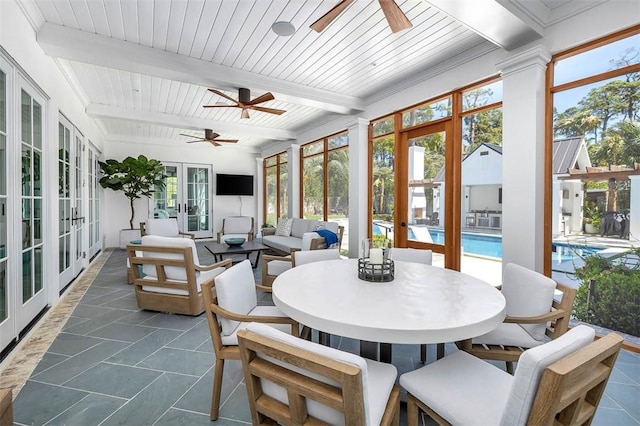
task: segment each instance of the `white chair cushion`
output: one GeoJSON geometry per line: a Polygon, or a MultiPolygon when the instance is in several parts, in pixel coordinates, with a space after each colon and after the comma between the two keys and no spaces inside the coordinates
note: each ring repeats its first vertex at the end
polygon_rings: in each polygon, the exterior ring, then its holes
{"type": "Polygon", "coordinates": [[[325,249],[323,250],[319,250],[299,251],[292,253],[294,260],[295,265],[298,266],[309,263],[318,261],[340,259],[339,249],[325,249]]]}
{"type": "MultiPolygon", "coordinates": [[[[252,311],[257,306],[257,299],[255,283],[250,261],[244,260],[215,277],[215,287],[219,306],[231,312],[244,315],[252,311]]],[[[222,329],[222,335],[231,335],[241,322],[219,317],[222,329]]]]}
{"type": "Polygon", "coordinates": [[[166,219],[162,219],[150,218],[146,220],[145,227],[145,232],[150,235],[162,236],[167,237],[179,237],[179,232],[177,220],[172,218],[166,219]]]}
{"type": "Polygon", "coordinates": [[[282,236],[275,235],[271,236],[263,236],[263,243],[272,247],[278,250],[288,253],[293,249],[301,250],[302,239],[290,236],[282,236]]]}
{"type": "MultiPolygon", "coordinates": [[[[556,285],[555,281],[537,272],[509,262],[505,267],[503,277],[502,292],[506,300],[506,315],[512,317],[525,317],[541,315],[550,312],[553,300],[556,285]]],[[[525,324],[521,325],[535,340],[543,341],[545,334],[546,324],[525,324]]]]}
{"type": "MultiPolygon", "coordinates": [[[[513,380],[513,386],[506,405],[500,424],[506,426],[525,425],[527,421],[540,380],[544,369],[553,363],[579,349],[589,344],[594,340],[595,332],[592,328],[584,325],[579,325],[552,341],[526,351],[520,356],[513,380]]],[[[493,389],[493,382],[490,387],[493,389]]]]}
{"type": "Polygon", "coordinates": [[[311,249],[311,244],[313,239],[320,238],[319,234],[315,232],[305,232],[302,237],[301,250],[306,251],[311,249]]]}
{"type": "MultiPolygon", "coordinates": [[[[275,306],[256,306],[248,315],[259,316],[285,317],[287,316],[275,306]]],[[[239,330],[247,328],[247,326],[252,322],[241,322],[229,336],[222,335],[221,338],[222,344],[226,346],[237,346],[238,344],[237,334],[239,330]]],[[[268,326],[281,331],[284,333],[291,334],[291,324],[267,324],[268,326]]]]}
{"type": "MultiPolygon", "coordinates": [[[[191,248],[194,262],[194,264],[199,264],[197,251],[194,240],[174,237],[167,237],[155,235],[144,235],[141,240],[141,244],[149,246],[172,247],[184,248],[187,247],[191,248]]],[[[165,274],[169,280],[186,281],[187,277],[185,269],[181,267],[165,267],[165,274]]],[[[142,257],[151,257],[167,259],[183,259],[182,254],[152,252],[144,251],[142,257]]],[[[143,265],[143,273],[147,276],[152,277],[156,277],[156,270],[155,265],[143,265]]],[[[200,274],[196,271],[196,277],[200,274]]]]}
{"type": "Polygon", "coordinates": [[[458,351],[435,362],[413,371],[400,375],[400,382],[401,386],[452,424],[457,425],[475,425],[480,426],[497,425],[505,408],[513,381],[513,376],[498,368],[463,351],[458,351]]]}
{"type": "MultiPolygon", "coordinates": [[[[321,345],[280,332],[263,324],[251,323],[246,329],[301,349],[307,350],[328,358],[333,359],[353,365],[361,369],[362,374],[364,405],[367,425],[379,425],[386,406],[387,401],[397,377],[397,371],[394,365],[365,359],[356,355],[321,345]]],[[[344,424],[344,418],[341,413],[312,401],[307,401],[307,410],[310,415],[331,424],[344,424]]],[[[287,402],[286,390],[263,380],[262,385],[263,392],[282,402],[287,402]]],[[[337,383],[327,379],[289,365],[291,369],[329,384],[337,385],[337,383]]],[[[272,359],[276,363],[283,365],[283,363],[272,359]]]]}
{"type": "MultiPolygon", "coordinates": [[[[197,292],[200,293],[202,283],[206,282],[225,271],[225,268],[221,267],[208,271],[204,271],[200,273],[196,280],[196,284],[197,292]]],[[[144,285],[142,288],[143,290],[151,292],[168,294],[181,295],[188,295],[188,292],[189,291],[177,288],[173,288],[157,287],[148,285],[144,285]]],[[[153,277],[146,276],[142,279],[153,281],[157,279],[153,277]]],[[[180,282],[187,283],[187,281],[177,281],[180,282]]]]}
{"type": "Polygon", "coordinates": [[[483,344],[498,345],[515,346],[525,348],[530,348],[538,346],[545,342],[536,340],[524,329],[519,324],[511,323],[502,323],[495,329],[490,332],[478,337],[472,339],[472,344],[483,344]]]}
{"type": "Polygon", "coordinates": [[[225,234],[245,234],[245,238],[247,233],[251,232],[252,228],[252,217],[246,216],[232,216],[224,219],[223,224],[223,231],[225,234]]]}
{"type": "Polygon", "coordinates": [[[281,260],[275,260],[267,262],[267,275],[273,276],[277,276],[286,271],[287,270],[291,269],[292,265],[291,261],[281,260]]]}
{"type": "Polygon", "coordinates": [[[419,263],[430,265],[432,264],[432,250],[427,250],[408,248],[391,248],[390,253],[391,259],[395,261],[401,261],[419,263]]]}

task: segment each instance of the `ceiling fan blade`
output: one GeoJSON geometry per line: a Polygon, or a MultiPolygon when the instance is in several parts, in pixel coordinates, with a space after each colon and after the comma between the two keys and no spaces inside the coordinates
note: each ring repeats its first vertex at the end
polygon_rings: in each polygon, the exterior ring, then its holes
{"type": "Polygon", "coordinates": [[[232,98],[224,93],[215,89],[213,89],[209,88],[208,90],[213,93],[228,100],[229,100],[235,104],[238,104],[238,102],[236,99],[232,98]]]}
{"type": "Polygon", "coordinates": [[[203,105],[203,108],[230,108],[232,107],[237,108],[241,108],[242,106],[238,104],[236,105],[203,105]]]}
{"type": "Polygon", "coordinates": [[[273,114],[280,115],[286,112],[286,110],[276,109],[263,107],[257,106],[250,106],[249,108],[254,110],[273,114]]]}
{"type": "Polygon", "coordinates": [[[317,32],[321,32],[339,16],[354,0],[342,0],[326,13],[313,23],[309,26],[317,32]]]}
{"type": "Polygon", "coordinates": [[[209,142],[213,145],[217,147],[217,146],[221,146],[220,144],[213,140],[209,140],[209,142]]]}
{"type": "Polygon", "coordinates": [[[187,134],[178,134],[181,136],[185,136],[193,138],[198,137],[193,135],[187,134]]]}
{"type": "Polygon", "coordinates": [[[384,13],[390,27],[393,33],[395,33],[412,27],[411,23],[404,13],[393,0],[379,0],[379,3],[384,13]]]}
{"type": "Polygon", "coordinates": [[[244,104],[249,106],[254,105],[275,99],[275,98],[271,92],[268,92],[246,103],[244,104]]]}
{"type": "Polygon", "coordinates": [[[216,139],[215,142],[233,143],[237,143],[239,141],[237,140],[221,139],[216,139]]]}
{"type": "Polygon", "coordinates": [[[220,136],[219,134],[214,132],[214,133],[211,134],[205,137],[208,140],[212,140],[218,138],[220,136]]]}
{"type": "Polygon", "coordinates": [[[208,141],[204,139],[201,139],[197,140],[188,141],[185,143],[193,143],[204,142],[208,141]]]}

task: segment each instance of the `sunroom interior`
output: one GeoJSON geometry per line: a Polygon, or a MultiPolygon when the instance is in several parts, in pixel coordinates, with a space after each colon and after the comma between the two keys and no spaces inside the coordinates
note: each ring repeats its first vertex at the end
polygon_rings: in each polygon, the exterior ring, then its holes
{"type": "MultiPolygon", "coordinates": [[[[579,137],[554,121],[587,96],[588,88],[613,80],[636,79],[640,71],[640,4],[633,0],[486,0],[480,1],[414,0],[396,1],[414,26],[393,33],[375,1],[355,2],[320,34],[309,25],[336,3],[331,1],[271,2],[271,6],[261,1],[212,2],[0,0],[0,349],[5,363],[36,321],[63,298],[66,291],[106,250],[122,248],[121,231],[129,228],[129,202],[122,194],[100,187],[100,161],[143,155],[163,162],[167,185],[149,198],[135,200],[135,223],[169,214],[201,241],[213,240],[227,216],[252,216],[259,239],[261,225],[276,225],[279,218],[301,217],[340,222],[346,229],[340,252],[346,257],[358,258],[363,240],[377,236],[391,239],[395,246],[433,249],[435,265],[458,270],[499,285],[504,264],[514,263],[578,285],[567,265],[576,266],[576,256],[561,260],[554,255],[572,245],[604,247],[617,255],[638,248],[640,236],[640,156],[630,153],[618,168],[596,171],[589,132],[579,137]],[[617,211],[627,227],[618,237],[587,233],[583,207],[592,203],[604,211],[617,211]],[[218,195],[216,175],[252,176],[251,195],[218,195]],[[592,67],[569,59],[602,46],[615,46],[592,67]],[[285,113],[236,108],[236,100],[248,102],[268,92],[276,98],[259,105],[285,113]],[[295,32],[279,36],[271,26],[277,21],[292,22],[295,32]],[[497,238],[498,252],[472,252],[478,234],[484,249],[497,238]],[[615,173],[617,202],[611,205],[611,174],[615,173]],[[562,147],[563,158],[556,154],[557,141],[572,139],[562,147]],[[208,129],[227,142],[216,143],[208,129]]],[[[625,345],[638,345],[638,336],[628,335],[625,345]]],[[[637,126],[637,110],[627,118],[637,126]]]]}

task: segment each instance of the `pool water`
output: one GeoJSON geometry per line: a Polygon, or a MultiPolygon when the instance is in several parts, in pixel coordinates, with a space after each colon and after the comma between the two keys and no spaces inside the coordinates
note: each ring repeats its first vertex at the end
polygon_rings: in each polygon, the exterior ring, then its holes
{"type": "MultiPolygon", "coordinates": [[[[483,235],[462,232],[462,245],[464,253],[472,254],[496,258],[502,258],[502,243],[501,236],[483,235]]],[[[592,254],[596,253],[603,248],[598,247],[576,246],[560,243],[554,243],[554,250],[552,253],[552,261],[555,263],[572,260],[592,254]]],[[[439,244],[444,244],[444,232],[440,230],[429,230],[434,243],[439,244]]]]}
{"type": "MultiPolygon", "coordinates": [[[[502,258],[502,243],[501,236],[497,235],[486,235],[474,233],[468,233],[462,232],[462,247],[464,253],[500,259],[502,258]]],[[[552,253],[552,262],[557,263],[565,261],[570,261],[596,253],[604,248],[598,247],[578,246],[560,243],[554,243],[554,250],[552,253]]],[[[384,235],[391,239],[393,238],[393,225],[384,223],[386,224],[373,223],[372,230],[374,235],[384,235]]],[[[444,244],[444,231],[437,229],[429,229],[429,233],[432,239],[434,244],[444,244]]],[[[410,226],[409,231],[409,239],[419,241],[410,226]]]]}

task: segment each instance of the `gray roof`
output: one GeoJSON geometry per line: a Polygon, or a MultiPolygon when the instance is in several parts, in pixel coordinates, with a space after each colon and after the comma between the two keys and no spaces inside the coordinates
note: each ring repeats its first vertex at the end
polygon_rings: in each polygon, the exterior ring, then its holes
{"type": "Polygon", "coordinates": [[[583,137],[573,137],[573,138],[554,140],[553,145],[553,174],[567,174],[569,169],[572,169],[576,167],[576,163],[581,146],[583,142],[583,137]]]}

